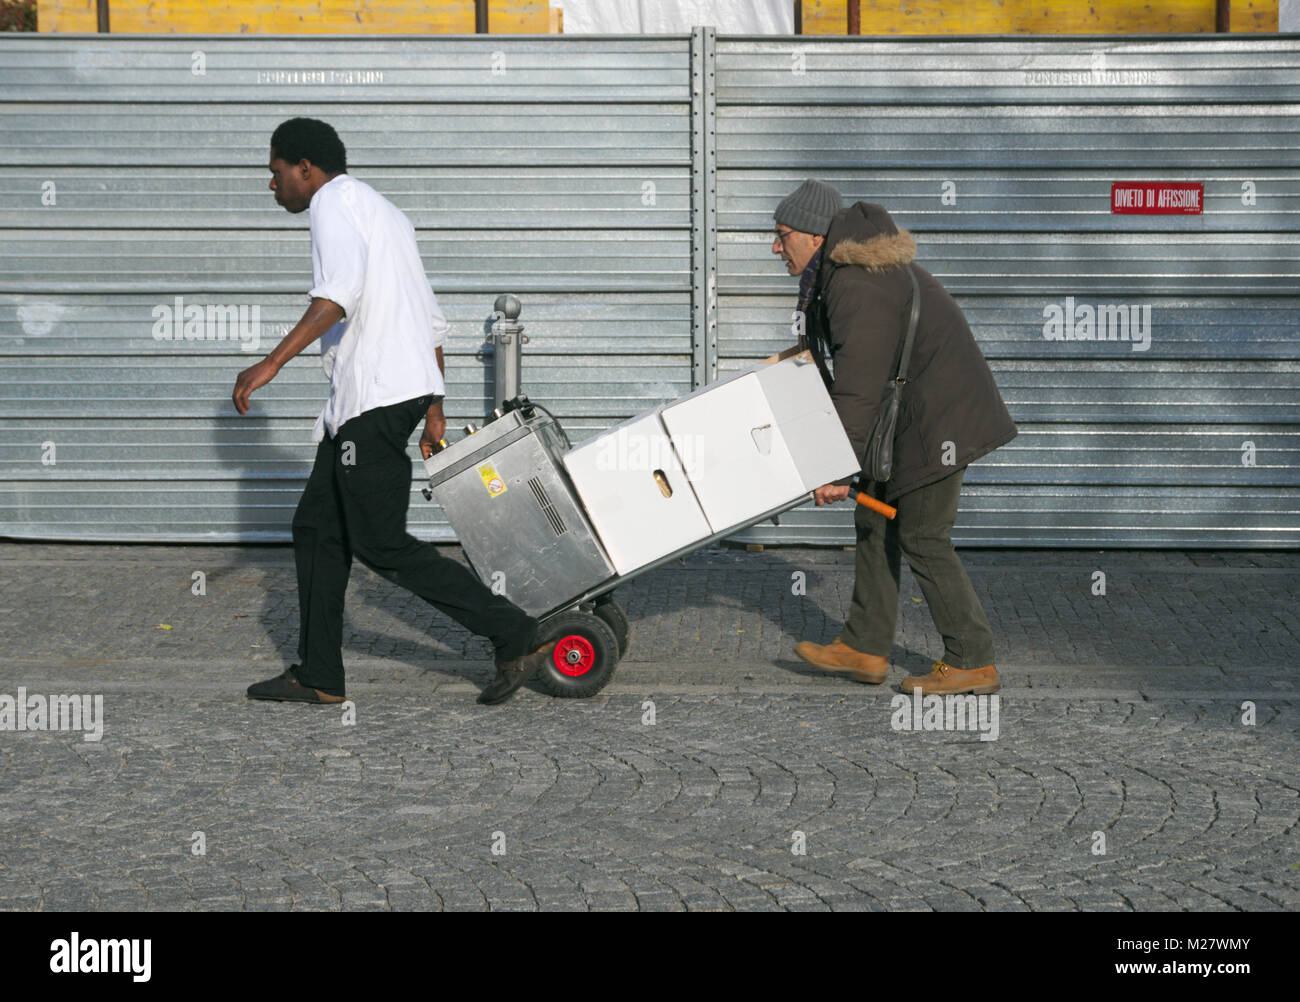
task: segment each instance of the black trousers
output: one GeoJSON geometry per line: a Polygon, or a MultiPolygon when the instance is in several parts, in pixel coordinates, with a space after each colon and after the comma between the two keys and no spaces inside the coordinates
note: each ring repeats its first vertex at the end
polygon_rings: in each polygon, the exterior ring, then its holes
{"type": "Polygon", "coordinates": [[[849,616],[841,637],[844,643],[860,652],[889,658],[898,616],[901,555],[906,557],[944,642],[943,661],[955,668],[975,669],[994,663],[993,632],[949,536],[956,517],[965,467],[939,481],[903,495],[893,502],[899,514],[892,522],[864,506],[856,505],[855,520],[857,539],[854,588],[849,616]]]}
{"type": "Polygon", "coordinates": [[[405,531],[411,486],[411,460],[406,450],[411,434],[437,397],[427,396],[364,412],[339,428],[337,436],[323,438],[292,524],[300,607],[299,670],[295,673],[301,683],[335,695],[345,695],[341,644],[344,601],[353,556],[382,576],[417,595],[476,634],[489,638],[500,661],[519,657],[533,649],[538,622],[503,596],[494,594],[469,568],[442,555],[433,543],[419,541],[405,531]]]}

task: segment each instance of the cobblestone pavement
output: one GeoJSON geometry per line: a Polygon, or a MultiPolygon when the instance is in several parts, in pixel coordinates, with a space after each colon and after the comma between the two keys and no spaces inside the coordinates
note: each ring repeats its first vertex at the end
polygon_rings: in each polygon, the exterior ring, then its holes
{"type": "Polygon", "coordinates": [[[1003,685],[996,741],[969,731],[900,730],[892,702],[902,675],[926,669],[942,648],[909,575],[889,684],[872,687],[824,677],[792,656],[796,640],[834,638],[852,591],[852,554],[833,549],[709,550],[630,582],[617,595],[632,620],[632,648],[605,692],[590,700],[556,700],[531,690],[496,708],[473,702],[493,672],[486,644],[358,565],[349,591],[345,653],[355,724],[339,708],[247,702],[243,689],[292,661],[298,627],[291,550],[280,547],[131,547],[0,543],[0,612],[6,625],[0,694],[102,694],[103,740],[68,732],[0,730],[0,909],[684,909],[1291,910],[1300,905],[1300,672],[1300,553],[968,551],[962,555],[995,629],[1003,685]]]}

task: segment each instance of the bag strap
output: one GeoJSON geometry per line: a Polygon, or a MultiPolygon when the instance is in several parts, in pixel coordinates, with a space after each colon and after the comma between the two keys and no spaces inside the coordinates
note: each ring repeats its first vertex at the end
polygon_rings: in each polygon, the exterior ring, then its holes
{"type": "MultiPolygon", "coordinates": [[[[899,392],[900,385],[906,383],[906,373],[919,320],[920,308],[919,286],[913,270],[910,265],[905,265],[912,289],[912,304],[908,327],[904,338],[898,371],[894,381],[895,393],[899,392]]],[[[859,488],[874,497],[874,490],[878,483],[873,479],[867,479],[863,487],[860,475],[859,488]]]]}
{"type": "Polygon", "coordinates": [[[905,265],[912,289],[912,304],[909,324],[904,341],[896,381],[902,383],[906,383],[906,375],[915,336],[919,321],[920,305],[919,287],[913,270],[910,265],[905,265]]]}

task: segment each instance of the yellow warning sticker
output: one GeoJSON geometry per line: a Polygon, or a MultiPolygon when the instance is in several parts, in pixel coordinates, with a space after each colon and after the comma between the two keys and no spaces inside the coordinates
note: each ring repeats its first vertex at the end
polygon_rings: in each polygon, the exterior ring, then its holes
{"type": "Polygon", "coordinates": [[[481,479],[490,496],[494,498],[506,492],[506,485],[504,481],[499,475],[492,464],[488,463],[476,467],[481,479]]]}

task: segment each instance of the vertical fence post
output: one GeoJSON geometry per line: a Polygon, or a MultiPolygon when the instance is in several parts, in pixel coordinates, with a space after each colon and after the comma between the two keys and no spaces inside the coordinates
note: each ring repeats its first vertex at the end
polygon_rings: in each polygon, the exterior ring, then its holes
{"type": "Polygon", "coordinates": [[[704,29],[704,116],[705,120],[704,145],[705,220],[704,225],[706,280],[705,321],[704,328],[705,370],[707,383],[718,379],[718,338],[717,193],[718,188],[717,167],[717,130],[716,111],[717,105],[716,64],[717,37],[716,28],[709,26],[704,29]]]}
{"type": "Polygon", "coordinates": [[[703,386],[717,378],[717,334],[716,99],[716,28],[696,26],[691,37],[691,126],[692,132],[691,151],[692,323],[692,388],[703,386]]]}
{"type": "Polygon", "coordinates": [[[691,192],[690,213],[691,235],[691,336],[692,352],[691,385],[694,389],[707,384],[704,348],[706,271],[705,252],[705,214],[704,151],[705,141],[703,27],[695,27],[692,32],[690,44],[691,92],[691,192]]]}

